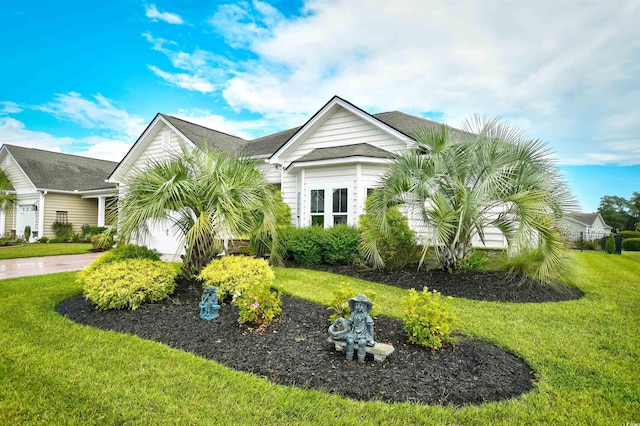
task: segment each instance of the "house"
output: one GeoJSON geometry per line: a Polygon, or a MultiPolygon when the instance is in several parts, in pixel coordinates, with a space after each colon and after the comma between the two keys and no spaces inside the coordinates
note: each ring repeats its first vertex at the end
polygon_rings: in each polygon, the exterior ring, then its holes
{"type": "MultiPolygon", "coordinates": [[[[192,149],[205,146],[232,154],[243,154],[263,161],[262,168],[266,180],[281,190],[283,201],[291,207],[293,225],[300,227],[315,225],[327,227],[343,223],[356,226],[360,215],[364,213],[366,196],[376,187],[394,155],[415,147],[414,132],[426,128],[440,128],[442,124],[397,111],[374,114],[370,114],[336,95],[301,126],[252,140],[246,140],[167,115],[158,113],[107,180],[119,185],[120,192],[127,191],[121,183],[131,170],[144,167],[149,158],[162,159],[181,151],[181,147],[192,149]]],[[[180,252],[176,232],[165,223],[151,227],[151,238],[143,243],[164,253],[180,252]]],[[[485,234],[486,245],[490,247],[505,247],[505,237],[496,229],[485,234]]]]}
{"type": "Polygon", "coordinates": [[[565,219],[565,232],[573,238],[577,238],[581,237],[585,239],[597,239],[608,236],[612,232],[613,228],[605,223],[605,221],[599,213],[573,213],[565,219]]]}
{"type": "Polygon", "coordinates": [[[44,236],[50,238],[55,237],[52,227],[53,222],[64,222],[73,224],[74,232],[80,232],[81,225],[104,226],[108,224],[107,217],[108,201],[118,196],[116,184],[104,182],[119,163],[5,144],[0,149],[0,166],[12,182],[17,200],[14,207],[0,212],[0,235],[11,235],[22,236],[26,226],[30,226],[32,231],[32,241],[44,236]]]}

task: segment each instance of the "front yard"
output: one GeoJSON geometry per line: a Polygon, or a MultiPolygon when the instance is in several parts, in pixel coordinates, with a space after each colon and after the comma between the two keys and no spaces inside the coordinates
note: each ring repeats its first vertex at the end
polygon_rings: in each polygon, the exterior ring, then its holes
{"type": "MultiPolygon", "coordinates": [[[[75,272],[0,281],[0,424],[56,423],[61,424],[328,424],[620,424],[640,422],[640,400],[640,254],[626,252],[621,256],[592,253],[573,253],[576,269],[566,279],[586,293],[581,300],[543,303],[503,303],[455,299],[453,305],[459,320],[456,331],[509,350],[530,364],[538,379],[533,390],[517,398],[474,406],[452,407],[430,406],[408,403],[359,402],[309,389],[277,385],[255,375],[233,371],[217,363],[137,337],[77,325],[53,311],[58,303],[82,291],[74,282],[75,272]]],[[[379,315],[400,317],[400,301],[406,293],[402,289],[309,270],[276,268],[276,284],[290,295],[326,305],[341,282],[349,282],[357,291],[375,290],[379,315]]]]}

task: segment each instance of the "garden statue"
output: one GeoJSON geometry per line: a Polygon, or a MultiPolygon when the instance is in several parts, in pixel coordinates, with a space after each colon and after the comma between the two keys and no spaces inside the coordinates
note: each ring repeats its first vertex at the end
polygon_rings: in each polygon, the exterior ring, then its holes
{"type": "Polygon", "coordinates": [[[364,362],[366,351],[366,346],[373,346],[377,343],[373,340],[374,330],[374,322],[370,315],[372,307],[372,303],[363,293],[353,298],[349,299],[348,303],[352,312],[349,319],[339,318],[329,327],[329,336],[335,340],[342,340],[346,342],[346,360],[352,360],[354,352],[354,344],[358,344],[358,362],[364,362]]]}
{"type": "Polygon", "coordinates": [[[215,286],[205,286],[199,305],[200,309],[200,318],[208,320],[214,319],[219,316],[218,311],[220,310],[220,306],[218,303],[217,290],[215,286]]]}

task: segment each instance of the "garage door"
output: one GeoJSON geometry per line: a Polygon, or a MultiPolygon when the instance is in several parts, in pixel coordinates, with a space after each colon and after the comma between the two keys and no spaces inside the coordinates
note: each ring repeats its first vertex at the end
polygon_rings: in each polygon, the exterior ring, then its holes
{"type": "Polygon", "coordinates": [[[176,235],[176,228],[171,227],[170,221],[164,221],[154,224],[149,227],[151,234],[144,243],[147,247],[155,249],[161,253],[169,255],[184,254],[184,249],[180,244],[179,240],[181,239],[179,235],[176,235]]]}

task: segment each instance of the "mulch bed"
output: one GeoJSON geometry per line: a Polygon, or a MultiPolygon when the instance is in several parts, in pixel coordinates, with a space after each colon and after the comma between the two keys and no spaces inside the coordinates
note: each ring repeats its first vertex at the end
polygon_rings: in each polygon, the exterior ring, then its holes
{"type": "Polygon", "coordinates": [[[440,269],[418,270],[415,266],[401,271],[384,271],[352,266],[316,265],[318,266],[303,266],[306,268],[339,274],[408,289],[414,288],[420,292],[425,285],[430,290],[435,289],[444,295],[483,301],[494,301],[516,303],[535,303],[568,301],[583,298],[583,293],[577,288],[559,284],[551,286],[543,284],[538,281],[527,278],[510,279],[504,272],[474,270],[453,274],[440,269]]]}
{"type": "MultiPolygon", "coordinates": [[[[102,329],[132,334],[213,360],[236,370],[253,373],[280,384],[313,388],[355,399],[450,405],[478,404],[516,397],[532,389],[535,374],[525,362],[512,354],[487,343],[461,336],[457,344],[439,351],[432,351],[408,343],[401,321],[380,316],[375,320],[375,338],[377,342],[393,344],[395,352],[382,363],[376,363],[368,354],[365,364],[347,360],[326,341],[329,312],[326,307],[288,296],[282,296],[282,315],[262,333],[239,325],[237,308],[223,304],[219,318],[209,321],[200,319],[198,305],[202,288],[189,282],[181,282],[170,299],[158,303],[142,305],[138,310],[98,311],[80,295],[62,302],[55,310],[74,321],[102,329]]],[[[316,268],[402,287],[420,289],[425,285],[448,295],[484,300],[499,300],[513,302],[544,302],[576,299],[583,295],[578,290],[556,287],[548,288],[534,282],[526,282],[519,285],[507,282],[504,276],[496,273],[473,272],[453,276],[436,271],[385,273],[348,267],[332,268],[316,268]]]]}

